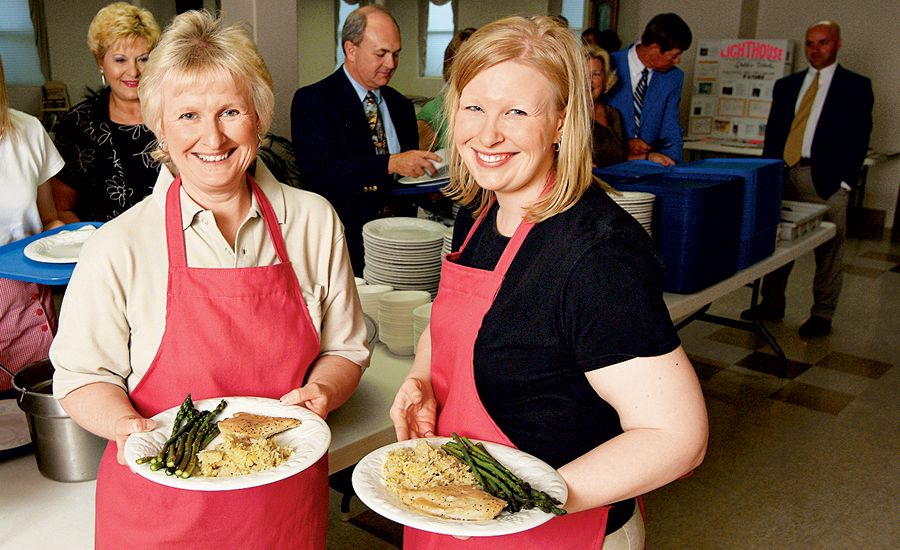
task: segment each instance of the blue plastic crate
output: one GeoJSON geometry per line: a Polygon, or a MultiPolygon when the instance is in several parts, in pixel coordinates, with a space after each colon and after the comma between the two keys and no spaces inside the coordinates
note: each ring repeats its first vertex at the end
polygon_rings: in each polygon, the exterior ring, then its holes
{"type": "Polygon", "coordinates": [[[653,179],[660,175],[669,173],[671,169],[650,161],[642,160],[634,160],[600,168],[594,168],[593,173],[605,182],[612,186],[620,184],[636,183],[653,179]]]}
{"type": "Polygon", "coordinates": [[[740,177],[728,176],[696,175],[685,176],[670,173],[651,180],[617,186],[619,190],[649,192],[655,195],[652,226],[654,243],[663,260],[665,267],[664,291],[687,294],[697,292],[730,276],[736,272],[743,194],[743,181],[740,177]]]}
{"type": "Polygon", "coordinates": [[[776,231],[781,215],[781,206],[783,171],[783,164],[781,160],[765,159],[709,158],[677,166],[672,171],[676,174],[705,174],[739,176],[745,180],[741,232],[740,249],[737,261],[737,270],[743,269],[774,253],[775,239],[769,239],[769,234],[776,231]]]}

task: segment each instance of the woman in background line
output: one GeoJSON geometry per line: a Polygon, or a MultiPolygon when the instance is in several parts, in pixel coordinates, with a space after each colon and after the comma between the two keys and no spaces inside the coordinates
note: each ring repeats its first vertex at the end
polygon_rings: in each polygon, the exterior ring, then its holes
{"type": "Polygon", "coordinates": [[[627,161],[629,153],[621,113],[614,107],[608,105],[602,101],[603,94],[613,86],[617,80],[615,72],[609,70],[610,64],[609,54],[598,46],[584,46],[585,56],[587,60],[593,106],[592,115],[593,123],[592,127],[593,149],[592,159],[594,167],[602,167],[627,161]]]}
{"type": "MultiPolygon", "coordinates": [[[[36,118],[9,107],[2,58],[0,58],[0,198],[0,246],[16,241],[37,233],[60,226],[49,183],[50,178],[62,169],[64,163],[44,128],[36,118]]],[[[47,358],[51,342],[56,331],[56,313],[49,288],[35,283],[0,278],[0,364],[15,372],[30,363],[47,358]]],[[[12,383],[5,374],[0,374],[0,391],[9,389],[12,383]]]]}
{"type": "MultiPolygon", "coordinates": [[[[417,114],[417,121],[419,136],[419,149],[429,151],[435,151],[444,148],[447,130],[444,114],[444,90],[423,106],[417,114]]],[[[477,29],[469,27],[458,32],[451,40],[444,52],[443,71],[443,78],[445,83],[449,81],[452,61],[459,48],[477,29]]]]}
{"type": "Polygon", "coordinates": [[[88,31],[88,45],[96,60],[104,87],[98,94],[76,105],[61,119],[55,130],[55,142],[66,161],[66,167],[52,182],[55,201],[62,221],[107,221],[117,216],[150,194],[159,171],[159,163],[150,156],[156,144],[154,135],[144,124],[138,93],[138,85],[150,52],[159,40],[160,28],[149,11],[124,2],[116,2],[101,9],[93,19],[88,31]]]}
{"type": "Polygon", "coordinates": [[[695,468],[703,460],[708,434],[705,404],[696,375],[678,339],[662,296],[662,267],[647,233],[598,186],[591,174],[591,102],[584,57],[575,34],[546,17],[510,17],[480,28],[457,53],[446,98],[452,138],[450,148],[450,196],[465,205],[455,220],[453,251],[444,260],[429,327],[420,338],[414,363],[389,412],[399,440],[452,434],[513,446],[555,467],[568,486],[567,514],[520,533],[466,540],[405,528],[405,549],[473,550],[503,548],[527,550],[643,549],[644,529],[635,497],[671,482],[695,468]]]}

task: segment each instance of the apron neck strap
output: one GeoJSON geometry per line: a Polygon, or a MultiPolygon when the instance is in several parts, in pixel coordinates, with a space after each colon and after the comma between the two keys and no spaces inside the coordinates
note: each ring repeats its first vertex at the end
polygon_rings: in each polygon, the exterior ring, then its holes
{"type": "MultiPolygon", "coordinates": [[[[167,190],[165,213],[166,234],[169,264],[170,267],[186,267],[186,255],[182,217],[180,190],[181,186],[181,178],[179,174],[167,190]]],[[[284,241],[277,218],[269,201],[261,191],[252,176],[246,174],[253,193],[262,212],[265,223],[280,263],[287,263],[288,257],[284,241]]]]}
{"type": "MultiPolygon", "coordinates": [[[[514,234],[510,239],[495,267],[493,271],[504,276],[529,232],[534,227],[534,223],[522,221],[519,224],[514,234]]],[[[483,223],[490,211],[496,201],[495,196],[477,219],[469,231],[459,251],[460,253],[465,248],[479,226],[483,223]]]]}

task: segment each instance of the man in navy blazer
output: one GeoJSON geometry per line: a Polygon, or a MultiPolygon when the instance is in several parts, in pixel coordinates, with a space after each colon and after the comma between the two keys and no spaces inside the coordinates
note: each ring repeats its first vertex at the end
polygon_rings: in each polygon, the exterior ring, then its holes
{"type": "Polygon", "coordinates": [[[355,275],[361,276],[364,262],[362,228],[365,223],[387,214],[395,176],[418,176],[435,171],[431,160],[439,161],[440,157],[430,152],[418,150],[418,134],[413,103],[388,85],[397,66],[401,44],[399,28],[390,13],[378,5],[358,8],[349,14],[342,30],[342,42],[345,54],[344,65],[325,79],[296,91],[293,99],[291,112],[292,140],[304,188],[322,195],[332,203],[344,224],[345,236],[355,275]],[[388,149],[379,153],[363,104],[369,91],[374,94],[388,149]]]}
{"type": "Polygon", "coordinates": [[[641,37],[641,42],[611,55],[611,64],[619,77],[617,85],[609,92],[608,103],[620,111],[623,116],[624,128],[629,140],[629,159],[646,159],[668,166],[682,161],[683,136],[679,118],[680,105],[684,73],[675,66],[680,62],[682,53],[690,47],[692,40],[691,30],[679,16],[673,13],[655,15],[648,23],[641,37]],[[639,118],[636,117],[635,92],[646,69],[647,85],[639,118]]]}
{"type": "MultiPolygon", "coordinates": [[[[867,151],[872,124],[873,95],[871,81],[838,65],[836,59],[841,43],[839,25],[830,21],[821,21],[811,26],[806,33],[805,52],[811,68],[777,80],[773,90],[773,100],[766,128],[763,157],[786,160],[783,198],[830,205],[825,219],[836,224],[837,236],[815,249],[816,271],[813,287],[814,302],[810,317],[800,328],[800,336],[807,338],[822,336],[831,332],[831,322],[842,286],[842,252],[846,229],[848,194],[858,180],[867,151]]],[[[741,313],[745,319],[778,320],[784,316],[785,290],[793,262],[764,277],[761,305],[741,313]]]]}

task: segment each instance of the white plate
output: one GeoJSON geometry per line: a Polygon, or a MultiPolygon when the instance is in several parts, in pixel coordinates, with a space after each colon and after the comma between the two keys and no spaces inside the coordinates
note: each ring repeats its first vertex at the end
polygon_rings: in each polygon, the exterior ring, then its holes
{"type": "MultiPolygon", "coordinates": [[[[228,477],[205,477],[198,475],[185,479],[169,476],[161,471],[151,471],[148,464],[138,465],[135,461],[141,457],[156,455],[171,433],[171,428],[179,407],[174,407],[152,417],[158,424],[158,428],[150,432],[132,434],[126,441],[125,452],[126,462],[133,471],[151,481],[167,486],[182,489],[204,491],[219,491],[249,488],[276,482],[299,473],[315,463],[327,451],[331,441],[331,433],[327,424],[316,414],[303,407],[284,405],[277,400],[257,397],[225,397],[199,401],[194,404],[199,410],[213,410],[223,398],[228,404],[217,420],[227,419],[237,412],[247,412],[261,415],[296,418],[303,422],[300,426],[272,436],[278,445],[292,448],[294,452],[288,459],[276,468],[242,476],[228,477]]],[[[223,443],[221,434],[209,444],[207,449],[214,449],[223,443]]]]}
{"type": "Polygon", "coordinates": [[[87,225],[75,231],[65,230],[31,242],[23,250],[25,256],[34,261],[49,263],[72,263],[76,262],[82,246],[87,239],[92,235],[97,227],[87,225]]]}
{"type": "Polygon", "coordinates": [[[439,223],[429,220],[405,217],[394,217],[377,219],[366,223],[363,227],[363,234],[375,241],[388,244],[397,243],[412,244],[416,243],[429,244],[436,242],[439,249],[446,227],[439,223]]]}
{"type": "Polygon", "coordinates": [[[423,176],[415,177],[408,176],[399,179],[398,182],[405,185],[413,185],[429,183],[445,180],[449,181],[448,155],[445,149],[441,149],[434,152],[442,159],[440,162],[431,161],[434,166],[436,171],[433,175],[425,174],[423,176]]]}
{"type": "MultiPolygon", "coordinates": [[[[425,531],[456,536],[495,536],[516,533],[539,526],[555,516],[536,509],[524,510],[514,514],[503,512],[495,519],[485,522],[472,522],[443,519],[418,512],[404,506],[398,497],[386,488],[383,479],[383,466],[388,452],[401,447],[414,447],[418,440],[409,440],[389,445],[371,452],[358,463],[352,474],[352,485],[358,497],[373,511],[393,521],[425,531]]],[[[484,442],[487,451],[514,473],[537,489],[542,490],[564,503],[567,499],[567,486],[561,476],[550,466],[537,458],[516,449],[493,443],[484,442]]],[[[431,445],[438,446],[451,439],[443,437],[426,439],[431,445]]]]}
{"type": "Polygon", "coordinates": [[[4,399],[0,401],[0,451],[4,451],[18,448],[30,443],[31,439],[28,427],[26,414],[18,407],[16,399],[4,399]]]}

